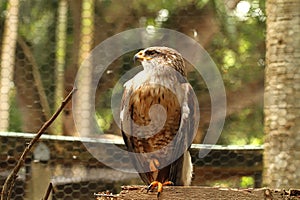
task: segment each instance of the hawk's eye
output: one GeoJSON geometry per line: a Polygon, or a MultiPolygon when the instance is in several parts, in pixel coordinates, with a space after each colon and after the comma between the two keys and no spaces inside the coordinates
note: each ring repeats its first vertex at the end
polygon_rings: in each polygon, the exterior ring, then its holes
{"type": "Polygon", "coordinates": [[[149,56],[152,56],[159,53],[155,50],[148,50],[144,53],[149,56]]]}

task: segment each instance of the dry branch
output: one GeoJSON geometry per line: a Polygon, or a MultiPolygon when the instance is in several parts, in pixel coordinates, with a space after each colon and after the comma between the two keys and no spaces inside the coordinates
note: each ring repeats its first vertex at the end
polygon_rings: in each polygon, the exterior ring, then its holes
{"type": "Polygon", "coordinates": [[[47,189],[46,193],[43,198],[42,200],[48,200],[49,197],[52,190],[53,190],[53,186],[51,182],[50,183],[47,189]]]}
{"type": "Polygon", "coordinates": [[[34,138],[30,141],[28,145],[23,152],[21,156],[16,165],[12,171],[8,176],[3,186],[2,192],[1,195],[1,200],[9,200],[11,195],[12,190],[18,173],[20,169],[23,165],[25,161],[26,155],[30,152],[34,145],[49,126],[54,122],[57,117],[61,112],[66,105],[71,99],[73,94],[76,90],[77,89],[73,89],[62,102],[61,105],[51,117],[48,121],[46,121],[37,133],[34,138]]]}

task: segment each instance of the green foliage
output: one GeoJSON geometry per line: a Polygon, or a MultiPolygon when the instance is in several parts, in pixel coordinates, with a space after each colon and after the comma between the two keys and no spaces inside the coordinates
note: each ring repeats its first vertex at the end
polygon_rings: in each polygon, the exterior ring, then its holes
{"type": "Polygon", "coordinates": [[[243,176],[241,177],[236,177],[228,178],[225,180],[211,181],[213,182],[209,183],[207,184],[215,187],[238,188],[253,188],[254,186],[254,178],[251,176],[243,176]]]}
{"type": "MultiPolygon", "coordinates": [[[[249,0],[250,9],[242,15],[238,14],[236,8],[232,9],[225,6],[223,1],[193,0],[167,1],[155,0],[151,1],[147,0],[133,1],[116,1],[107,0],[97,2],[95,10],[98,22],[101,26],[95,35],[95,41],[100,41],[124,29],[150,25],[158,27],[166,27],[177,30],[176,24],[170,27],[169,21],[175,22],[182,18],[195,22],[183,24],[181,32],[190,32],[199,22],[198,18],[207,10],[213,10],[219,27],[218,33],[214,35],[206,49],[220,70],[228,93],[239,90],[249,83],[263,79],[265,48],[265,23],[264,0],[249,0]],[[134,18],[128,19],[126,15],[127,11],[134,18]],[[188,12],[192,6],[193,13],[188,12]],[[106,32],[105,38],[101,33],[106,32]]],[[[37,62],[51,107],[53,107],[55,86],[54,82],[55,48],[55,35],[58,1],[21,1],[19,32],[31,48],[33,55],[37,62]]],[[[219,144],[261,144],[263,136],[263,122],[262,108],[258,106],[253,106],[248,108],[244,108],[227,118],[223,133],[220,139],[219,144]]],[[[105,131],[113,121],[110,111],[110,98],[111,92],[108,88],[97,100],[97,116],[99,123],[105,131]]],[[[194,71],[189,74],[189,79],[197,94],[208,93],[205,83],[200,79],[194,71]]],[[[67,45],[69,49],[75,41],[76,21],[74,22],[69,9],[67,45]]],[[[119,71],[115,70],[114,79],[108,81],[114,81],[132,67],[131,59],[133,54],[124,58],[123,63],[115,67],[121,67],[119,71]]],[[[1,0],[0,5],[0,21],[2,24],[7,1],[1,0]]],[[[75,62],[71,61],[73,50],[68,49],[66,64],[70,66],[75,62]]],[[[19,124],[17,114],[12,114],[12,120],[19,124]]],[[[14,126],[13,130],[18,130],[20,126],[14,126]]]]}
{"type": "Polygon", "coordinates": [[[249,1],[250,7],[249,11],[246,13],[244,18],[238,17],[236,9],[231,11],[221,6],[216,8],[221,24],[221,29],[219,33],[215,35],[212,44],[208,50],[214,60],[223,72],[224,81],[227,87],[234,89],[241,85],[243,83],[247,83],[257,79],[258,78],[263,78],[263,74],[264,66],[260,60],[264,60],[265,54],[265,19],[264,8],[260,7],[262,1],[252,0],[254,1],[249,1]]]}
{"type": "Polygon", "coordinates": [[[238,145],[244,145],[248,144],[255,145],[259,145],[263,144],[263,112],[261,107],[257,106],[256,107],[248,108],[244,109],[240,112],[230,116],[226,120],[226,122],[223,131],[219,140],[217,144],[229,145],[227,144],[238,145]]]}
{"type": "Polygon", "coordinates": [[[9,130],[7,131],[16,132],[21,132],[22,130],[21,123],[22,125],[21,113],[17,104],[15,97],[14,99],[15,91],[14,89],[12,92],[11,90],[10,99],[9,122],[9,130]]]}
{"type": "Polygon", "coordinates": [[[243,176],[241,179],[241,180],[240,184],[241,188],[246,188],[253,187],[254,185],[254,178],[250,176],[243,176]]]}
{"type": "MultiPolygon", "coordinates": [[[[167,9],[171,12],[175,11],[180,8],[184,7],[190,4],[196,2],[193,0],[184,0],[168,1],[154,0],[150,1],[146,0],[140,0],[138,1],[133,1],[132,6],[135,9],[140,10],[144,10],[145,7],[147,9],[145,10],[152,12],[156,12],[162,9],[167,9]]],[[[203,1],[196,1],[199,2],[205,2],[203,1]]]]}
{"type": "Polygon", "coordinates": [[[19,35],[27,42],[31,49],[31,52],[37,64],[42,80],[51,108],[53,108],[54,100],[54,90],[55,86],[53,83],[55,79],[54,75],[55,57],[55,40],[56,18],[57,8],[58,6],[57,1],[28,1],[20,3],[20,10],[19,35]]]}
{"type": "Polygon", "coordinates": [[[110,109],[102,109],[98,112],[96,112],[96,120],[102,131],[104,132],[108,130],[110,128],[112,120],[113,120],[113,117],[110,109]]]}
{"type": "MultiPolygon", "coordinates": [[[[219,68],[220,68],[228,95],[230,91],[237,91],[244,87],[249,83],[262,80],[264,76],[265,38],[265,24],[264,1],[252,0],[254,1],[247,1],[245,4],[249,3],[249,9],[243,16],[237,13],[237,9],[229,10],[216,1],[216,9],[221,26],[220,32],[214,36],[213,43],[209,46],[208,51],[219,68]]],[[[253,106],[242,109],[239,113],[235,113],[227,118],[221,137],[218,143],[221,144],[235,144],[239,145],[252,144],[263,144],[263,112],[261,106],[253,106]]],[[[240,105],[233,105],[238,107],[240,105]]]]}

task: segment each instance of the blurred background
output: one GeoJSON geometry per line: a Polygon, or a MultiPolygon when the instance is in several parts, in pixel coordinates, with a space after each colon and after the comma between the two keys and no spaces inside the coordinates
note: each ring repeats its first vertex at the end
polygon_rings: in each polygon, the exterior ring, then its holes
{"type": "MultiPolygon", "coordinates": [[[[193,185],[201,185],[239,187],[257,187],[261,186],[263,132],[263,105],[266,21],[264,0],[177,0],[173,1],[149,0],[132,1],[90,0],[69,1],[65,0],[37,1],[0,0],[0,36],[2,45],[0,49],[1,59],[0,129],[1,133],[1,183],[5,178],[8,172],[14,165],[18,157],[31,137],[29,133],[36,133],[41,126],[60,105],[63,98],[72,90],[76,74],[82,62],[93,48],[109,37],[126,30],[143,27],[149,30],[156,28],[166,28],[178,31],[187,35],[200,43],[209,54],[218,68],[225,84],[227,99],[227,111],[225,125],[217,144],[221,145],[203,159],[197,158],[197,147],[193,151],[193,162],[197,165],[193,185]],[[5,23],[5,19],[10,19],[10,23],[5,23]]],[[[38,147],[42,149],[42,158],[33,153],[27,161],[14,194],[15,199],[31,198],[35,188],[40,186],[42,195],[49,182],[53,182],[56,188],[53,193],[52,199],[83,199],[95,192],[106,190],[118,192],[122,184],[141,183],[136,175],[109,171],[89,154],[76,138],[78,134],[73,119],[71,102],[65,109],[62,114],[47,131],[47,136],[40,140],[38,147]],[[49,178],[39,179],[34,181],[34,176],[39,177],[39,172],[49,178]]],[[[99,82],[96,97],[96,120],[105,133],[102,138],[119,142],[120,131],[113,118],[110,106],[112,90],[116,83],[125,72],[135,67],[131,57],[139,50],[121,56],[110,65],[99,82]]],[[[194,144],[201,143],[210,122],[210,97],[206,86],[201,77],[193,70],[189,70],[188,79],[197,94],[201,111],[200,125],[194,144]]]]}

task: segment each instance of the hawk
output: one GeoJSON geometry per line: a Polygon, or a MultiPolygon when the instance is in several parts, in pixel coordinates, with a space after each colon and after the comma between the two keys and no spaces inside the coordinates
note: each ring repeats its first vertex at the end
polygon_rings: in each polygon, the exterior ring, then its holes
{"type": "Polygon", "coordinates": [[[158,188],[158,198],[164,185],[190,185],[192,176],[192,167],[191,157],[188,150],[195,135],[198,126],[199,118],[199,111],[198,102],[195,94],[191,86],[187,81],[185,64],[183,58],[176,50],[166,47],[150,47],[138,52],[134,57],[134,61],[140,61],[144,69],[124,84],[125,88],[121,102],[121,110],[120,115],[122,136],[134,166],[141,178],[148,185],[148,191],[156,187],[158,188]]]}

